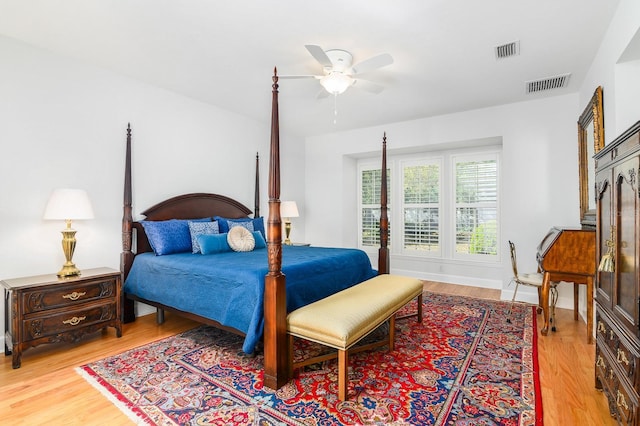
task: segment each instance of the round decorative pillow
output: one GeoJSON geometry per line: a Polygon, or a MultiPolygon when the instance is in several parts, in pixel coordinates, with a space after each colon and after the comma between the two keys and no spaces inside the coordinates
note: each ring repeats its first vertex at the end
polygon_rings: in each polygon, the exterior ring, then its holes
{"type": "Polygon", "coordinates": [[[239,252],[243,252],[252,251],[255,246],[255,240],[251,232],[247,229],[241,226],[235,226],[228,231],[227,237],[227,241],[232,250],[239,252]]]}

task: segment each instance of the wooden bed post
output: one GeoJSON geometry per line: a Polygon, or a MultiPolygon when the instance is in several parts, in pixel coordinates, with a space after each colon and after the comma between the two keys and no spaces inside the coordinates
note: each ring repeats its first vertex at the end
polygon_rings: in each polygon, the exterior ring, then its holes
{"type": "Polygon", "coordinates": [[[387,201],[387,173],[386,150],[386,131],[383,137],[382,157],[381,176],[380,201],[381,205],[380,224],[380,244],[378,262],[378,274],[388,274],[390,271],[390,263],[388,251],[388,224],[387,201]]]}
{"type": "MultiPolygon", "coordinates": [[[[122,229],[122,250],[120,262],[121,278],[123,284],[128,275],[133,261],[134,255],[132,251],[132,196],[131,173],[131,130],[130,123],[128,123],[127,131],[124,189],[122,229]]],[[[124,298],[123,309],[123,322],[127,323],[135,320],[134,301],[129,299],[124,298]]]]}
{"type": "Polygon", "coordinates": [[[280,211],[280,177],[279,144],[278,91],[278,82],[277,69],[274,68],[272,91],[272,112],[269,171],[269,210],[267,234],[268,262],[268,273],[265,278],[264,309],[264,386],[274,389],[278,389],[288,382],[289,359],[286,326],[286,281],[282,269],[282,235],[280,211]]]}
{"type": "Polygon", "coordinates": [[[254,201],[254,218],[260,217],[260,205],[259,172],[259,154],[257,151],[256,156],[256,161],[255,178],[254,201]]]}

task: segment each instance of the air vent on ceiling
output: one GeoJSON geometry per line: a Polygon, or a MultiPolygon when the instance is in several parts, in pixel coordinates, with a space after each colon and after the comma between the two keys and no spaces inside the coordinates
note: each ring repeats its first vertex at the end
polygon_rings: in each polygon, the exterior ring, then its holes
{"type": "Polygon", "coordinates": [[[565,88],[568,84],[571,73],[564,74],[531,81],[525,82],[526,88],[526,93],[532,93],[559,88],[565,88]]]}
{"type": "Polygon", "coordinates": [[[496,59],[502,59],[507,58],[512,56],[516,56],[520,54],[520,41],[515,41],[506,44],[495,47],[495,51],[496,59]]]}

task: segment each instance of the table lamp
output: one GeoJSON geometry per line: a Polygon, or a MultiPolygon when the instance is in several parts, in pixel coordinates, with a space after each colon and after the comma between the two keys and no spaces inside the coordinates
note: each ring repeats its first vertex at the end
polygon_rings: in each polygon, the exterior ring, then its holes
{"type": "Polygon", "coordinates": [[[290,218],[299,216],[297,205],[295,201],[282,201],[280,205],[280,215],[284,218],[285,222],[285,239],[284,244],[289,245],[293,244],[289,238],[291,230],[291,225],[290,218]]]}
{"type": "Polygon", "coordinates": [[[62,231],[62,246],[66,261],[62,268],[56,275],[61,278],[79,275],[80,271],[72,261],[73,254],[76,246],[75,230],[71,228],[71,224],[72,220],[77,220],[92,219],[94,215],[92,207],[86,191],[79,189],[55,189],[51,195],[45,209],[44,220],[65,220],[66,224],[66,228],[62,231]]]}

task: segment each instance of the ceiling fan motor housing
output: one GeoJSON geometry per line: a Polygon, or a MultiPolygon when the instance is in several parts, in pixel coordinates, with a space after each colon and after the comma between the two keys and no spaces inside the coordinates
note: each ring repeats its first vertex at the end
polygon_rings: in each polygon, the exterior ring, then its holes
{"type": "Polygon", "coordinates": [[[332,71],[336,71],[342,73],[348,73],[352,66],[353,57],[350,53],[344,50],[338,49],[332,49],[325,52],[328,58],[330,59],[333,66],[331,67],[325,66],[324,71],[326,74],[332,71]]]}

